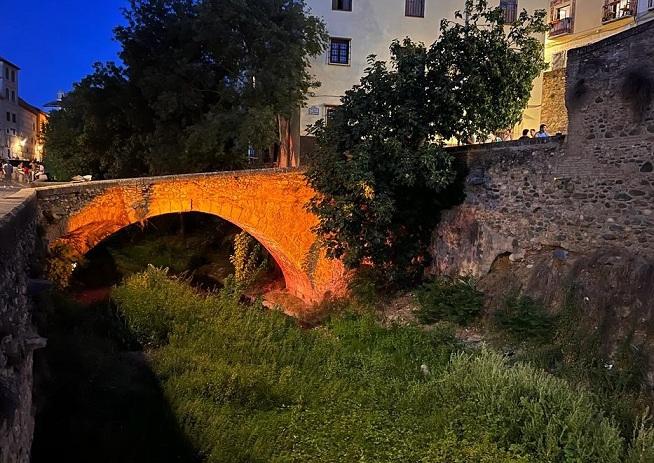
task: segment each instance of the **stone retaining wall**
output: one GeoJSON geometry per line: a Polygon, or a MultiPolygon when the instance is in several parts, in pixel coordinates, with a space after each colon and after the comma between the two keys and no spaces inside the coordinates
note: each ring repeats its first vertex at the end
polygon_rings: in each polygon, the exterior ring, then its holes
{"type": "Polygon", "coordinates": [[[587,253],[605,247],[618,248],[650,258],[654,256],[654,71],[654,21],[586,47],[569,52],[567,75],[567,105],[569,109],[570,129],[566,140],[553,138],[549,144],[492,144],[462,149],[455,153],[470,172],[467,178],[467,198],[463,205],[445,214],[434,243],[435,271],[485,273],[499,255],[510,254],[516,259],[528,252],[545,247],[555,247],[579,253],[587,253]]]}
{"type": "Polygon", "coordinates": [[[445,212],[433,240],[433,274],[470,274],[480,277],[480,285],[488,296],[488,310],[499,308],[509,292],[518,291],[541,300],[553,310],[561,309],[570,297],[583,316],[579,319],[600,339],[605,356],[610,359],[619,351],[637,352],[647,363],[647,382],[654,388],[654,107],[654,26],[652,22],[569,53],[567,75],[567,106],[569,110],[569,131],[566,139],[553,139],[544,144],[528,143],[494,144],[455,150],[460,166],[466,170],[466,199],[462,205],[445,212]]]}
{"type": "Polygon", "coordinates": [[[32,402],[33,372],[32,367],[34,349],[43,346],[43,340],[36,335],[31,322],[31,307],[28,291],[30,264],[37,240],[36,234],[37,212],[35,193],[31,192],[24,195],[18,194],[18,198],[0,200],[4,214],[0,218],[0,463],[29,463],[34,421],[32,402]]]}

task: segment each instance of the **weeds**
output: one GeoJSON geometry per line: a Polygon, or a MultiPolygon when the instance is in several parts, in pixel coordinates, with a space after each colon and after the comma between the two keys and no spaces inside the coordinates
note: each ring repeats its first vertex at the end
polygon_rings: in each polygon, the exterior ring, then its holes
{"type": "Polygon", "coordinates": [[[463,325],[469,325],[480,313],[483,306],[483,294],[476,289],[475,282],[472,278],[441,278],[425,284],[417,291],[416,296],[420,307],[417,313],[419,321],[424,324],[431,324],[443,320],[451,321],[463,325]]]}
{"type": "Polygon", "coordinates": [[[550,315],[541,303],[529,297],[521,295],[511,295],[506,300],[504,305],[495,313],[495,320],[499,327],[506,332],[515,340],[523,341],[526,340],[537,340],[544,341],[550,339],[554,334],[556,320],[554,316],[550,315]]]}

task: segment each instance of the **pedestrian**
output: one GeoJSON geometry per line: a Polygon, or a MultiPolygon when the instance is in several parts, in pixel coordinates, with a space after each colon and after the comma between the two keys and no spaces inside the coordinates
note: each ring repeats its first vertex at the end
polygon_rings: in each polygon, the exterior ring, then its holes
{"type": "Polygon", "coordinates": [[[545,124],[541,124],[540,127],[539,131],[536,134],[536,138],[549,138],[550,136],[548,132],[546,131],[547,127],[547,125],[545,124]]]}
{"type": "Polygon", "coordinates": [[[530,134],[530,138],[536,138],[536,130],[534,129],[530,129],[529,134],[530,134]]]}
{"type": "Polygon", "coordinates": [[[528,140],[531,138],[529,134],[530,134],[530,130],[528,129],[524,129],[522,132],[522,136],[518,139],[521,140],[528,140]]]}
{"type": "Polygon", "coordinates": [[[13,173],[13,167],[11,163],[7,160],[3,166],[3,170],[5,178],[6,181],[11,182],[13,173]]]}

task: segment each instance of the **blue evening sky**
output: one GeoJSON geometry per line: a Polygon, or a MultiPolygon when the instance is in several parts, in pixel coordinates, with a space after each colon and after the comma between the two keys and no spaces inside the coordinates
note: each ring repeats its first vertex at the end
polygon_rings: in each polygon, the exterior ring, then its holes
{"type": "Polygon", "coordinates": [[[0,56],[21,67],[19,95],[28,102],[39,107],[48,102],[55,100],[58,89],[68,91],[74,83],[91,72],[93,63],[97,61],[117,61],[118,44],[113,40],[112,28],[124,22],[120,10],[127,5],[127,0],[24,0],[15,4],[11,14],[2,14],[2,38],[0,42],[0,56]]]}

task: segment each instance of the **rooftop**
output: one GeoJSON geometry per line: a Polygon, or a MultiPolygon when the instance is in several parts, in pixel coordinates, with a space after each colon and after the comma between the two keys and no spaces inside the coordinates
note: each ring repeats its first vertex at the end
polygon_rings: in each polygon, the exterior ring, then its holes
{"type": "Polygon", "coordinates": [[[0,62],[3,62],[17,69],[18,70],[20,70],[20,67],[12,62],[6,59],[1,56],[0,57],[0,62]]]}

